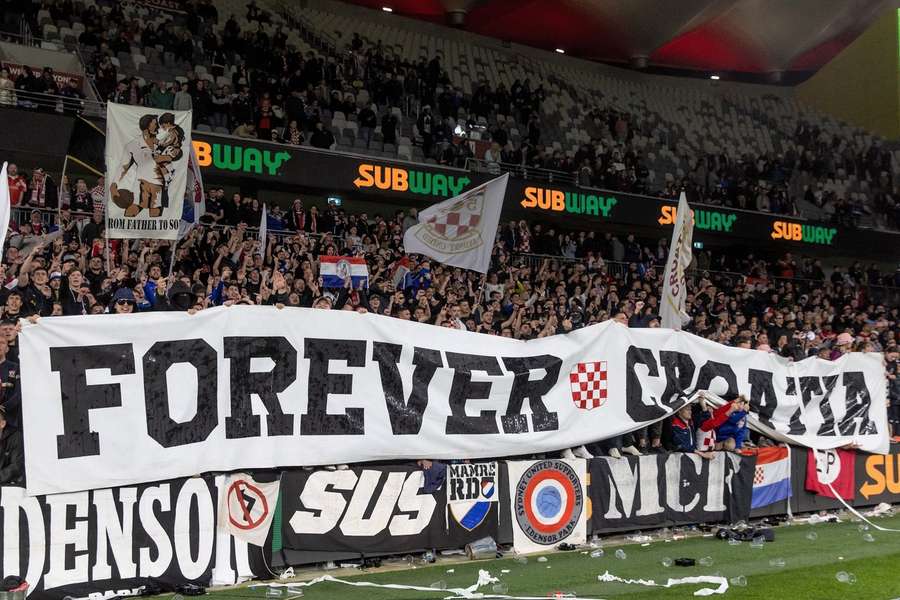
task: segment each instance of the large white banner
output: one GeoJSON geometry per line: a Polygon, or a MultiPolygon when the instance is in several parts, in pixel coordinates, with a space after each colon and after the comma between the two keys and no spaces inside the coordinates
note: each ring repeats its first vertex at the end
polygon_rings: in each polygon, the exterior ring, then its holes
{"type": "Polygon", "coordinates": [[[109,102],[107,108],[106,163],[107,167],[106,182],[109,187],[107,210],[107,234],[113,238],[142,238],[177,239],[183,211],[191,151],[191,111],[167,111],[143,107],[122,105],[109,102]]]}
{"type": "Polygon", "coordinates": [[[819,449],[853,444],[869,452],[887,453],[886,380],[881,354],[849,354],[832,363],[814,358],[792,364],[768,353],[728,347],[682,332],[663,329],[630,329],[611,321],[562,335],[525,342],[354,312],[236,305],[189,313],[53,317],[23,327],[20,344],[27,483],[30,494],[43,494],[122,485],[212,471],[402,459],[471,459],[548,452],[622,434],[669,416],[698,388],[722,395],[744,393],[758,418],[797,443],[819,449]]]}

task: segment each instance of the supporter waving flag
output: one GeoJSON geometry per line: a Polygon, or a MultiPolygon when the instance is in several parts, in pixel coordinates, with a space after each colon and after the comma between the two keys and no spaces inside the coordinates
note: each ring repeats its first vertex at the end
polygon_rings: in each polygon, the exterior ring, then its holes
{"type": "Polygon", "coordinates": [[[404,235],[404,245],[406,252],[423,254],[445,264],[487,273],[508,181],[509,175],[505,174],[459,195],[425,209],[419,213],[419,224],[410,227],[404,235]]]}

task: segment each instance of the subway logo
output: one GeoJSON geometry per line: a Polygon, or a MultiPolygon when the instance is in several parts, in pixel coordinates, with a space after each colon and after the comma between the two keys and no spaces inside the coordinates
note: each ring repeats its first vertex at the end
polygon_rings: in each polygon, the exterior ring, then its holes
{"type": "Polygon", "coordinates": [[[247,173],[266,174],[273,176],[279,175],[281,167],[292,158],[291,153],[286,151],[273,152],[256,148],[220,143],[211,144],[200,140],[192,140],[199,167],[204,168],[211,166],[221,170],[247,173]]]}
{"type": "Polygon", "coordinates": [[[357,188],[374,188],[399,192],[409,192],[414,194],[445,197],[455,196],[462,192],[471,182],[470,178],[464,176],[460,177],[436,173],[363,163],[358,166],[358,176],[353,182],[357,188]]]}
{"type": "Polygon", "coordinates": [[[612,196],[606,197],[590,194],[571,192],[565,192],[560,190],[535,187],[526,187],[524,193],[525,198],[519,203],[525,208],[535,208],[560,212],[564,211],[573,214],[579,214],[609,217],[614,206],[618,203],[618,199],[612,196]]]}
{"type": "Polygon", "coordinates": [[[837,229],[813,225],[808,225],[783,221],[774,221],[771,235],[772,239],[779,239],[823,245],[832,245],[837,229]]]}
{"type": "MultiPolygon", "coordinates": [[[[722,212],[699,209],[692,209],[695,227],[702,230],[721,232],[731,232],[737,220],[737,215],[722,212]]],[[[662,206],[660,216],[657,220],[660,225],[671,225],[675,224],[677,217],[677,207],[673,206],[662,206]]]]}

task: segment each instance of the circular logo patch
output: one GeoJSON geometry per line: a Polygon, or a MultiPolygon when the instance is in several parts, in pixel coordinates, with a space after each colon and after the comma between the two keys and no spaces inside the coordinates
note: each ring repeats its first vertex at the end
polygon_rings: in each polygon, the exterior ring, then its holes
{"type": "Polygon", "coordinates": [[[833,450],[815,450],[816,468],[818,479],[822,485],[826,485],[834,483],[840,475],[841,467],[841,463],[838,454],[833,450]]]}
{"type": "Polygon", "coordinates": [[[547,460],[535,463],[520,478],[516,486],[514,503],[517,522],[522,532],[535,543],[543,545],[553,545],[567,538],[576,526],[583,510],[584,500],[581,482],[575,470],[565,462],[557,460],[547,460]]]}

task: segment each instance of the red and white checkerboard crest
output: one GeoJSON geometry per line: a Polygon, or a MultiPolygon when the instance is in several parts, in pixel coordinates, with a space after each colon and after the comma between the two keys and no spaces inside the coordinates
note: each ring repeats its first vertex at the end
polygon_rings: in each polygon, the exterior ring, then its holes
{"type": "Polygon", "coordinates": [[[573,402],[578,409],[589,410],[600,407],[606,402],[608,391],[608,380],[607,361],[578,363],[569,375],[573,402]]]}
{"type": "Polygon", "coordinates": [[[458,240],[478,233],[478,227],[481,221],[484,202],[484,195],[483,190],[475,190],[471,193],[463,196],[459,200],[439,213],[430,217],[426,222],[429,228],[436,235],[447,240],[458,240]]]}
{"type": "Polygon", "coordinates": [[[761,485],[764,481],[765,478],[764,471],[761,467],[757,466],[755,470],[753,485],[761,485]]]}

